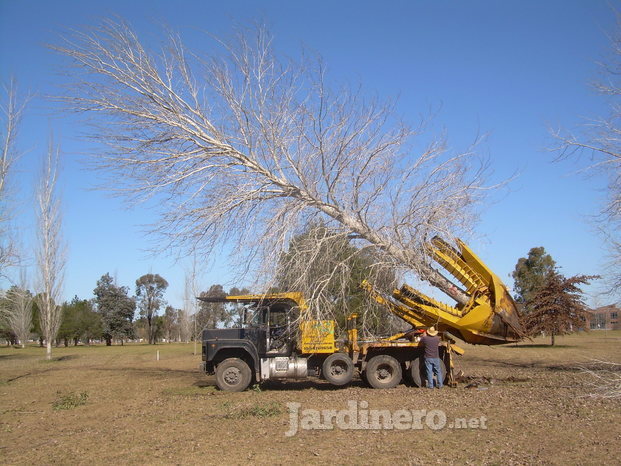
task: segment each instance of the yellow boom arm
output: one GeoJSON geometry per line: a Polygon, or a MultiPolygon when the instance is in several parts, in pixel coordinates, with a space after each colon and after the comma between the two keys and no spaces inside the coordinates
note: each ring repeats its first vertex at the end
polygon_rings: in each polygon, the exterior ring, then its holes
{"type": "Polygon", "coordinates": [[[517,308],[506,287],[502,282],[473,252],[464,242],[457,240],[458,250],[436,237],[431,242],[429,249],[435,260],[462,285],[470,299],[465,305],[458,305],[454,307],[436,300],[406,285],[393,292],[393,299],[383,296],[368,283],[363,283],[363,287],[368,291],[375,300],[384,305],[392,312],[415,327],[426,327],[435,325],[469,343],[490,345],[501,344],[521,340],[524,336],[517,308]]]}

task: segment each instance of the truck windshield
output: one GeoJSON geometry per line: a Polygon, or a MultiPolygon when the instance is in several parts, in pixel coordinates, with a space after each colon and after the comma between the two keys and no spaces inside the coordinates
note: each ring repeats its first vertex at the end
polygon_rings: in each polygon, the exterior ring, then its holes
{"type": "Polygon", "coordinates": [[[247,316],[248,316],[247,321],[247,325],[252,326],[258,326],[265,325],[267,321],[267,308],[263,307],[259,308],[256,308],[255,305],[251,305],[246,308],[247,316]]]}

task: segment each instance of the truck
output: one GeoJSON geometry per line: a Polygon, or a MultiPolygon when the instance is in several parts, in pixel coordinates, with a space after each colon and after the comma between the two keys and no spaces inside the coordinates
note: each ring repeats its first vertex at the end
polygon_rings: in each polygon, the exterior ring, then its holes
{"type": "Polygon", "coordinates": [[[388,296],[366,281],[360,285],[381,307],[411,325],[411,329],[382,338],[359,339],[356,312],[349,315],[343,337],[336,339],[336,321],[307,319],[308,306],[303,295],[298,292],[255,294],[221,297],[199,297],[204,302],[237,303],[244,306],[242,325],[238,328],[202,330],[202,368],[205,373],[215,376],[217,386],[224,391],[243,391],[252,384],[270,380],[301,380],[318,376],[338,387],[351,383],[357,371],[364,383],[373,388],[393,388],[404,380],[417,387],[423,386],[425,380],[423,354],[419,341],[426,329],[433,326],[439,330],[441,337],[440,355],[445,385],[453,385],[453,357],[465,353],[454,338],[473,344],[494,345],[520,341],[524,336],[518,310],[506,286],[463,241],[456,240],[456,248],[436,236],[428,245],[430,256],[456,280],[451,283],[470,298],[465,304],[450,305],[435,299],[405,284],[388,296]]]}

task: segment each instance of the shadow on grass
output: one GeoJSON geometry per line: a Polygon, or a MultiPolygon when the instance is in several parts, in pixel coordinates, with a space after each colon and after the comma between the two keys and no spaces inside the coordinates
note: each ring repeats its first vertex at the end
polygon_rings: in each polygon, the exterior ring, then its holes
{"type": "Polygon", "coordinates": [[[303,390],[308,390],[312,389],[322,391],[335,391],[350,387],[365,387],[362,381],[355,379],[350,383],[344,386],[336,386],[319,379],[309,379],[311,380],[295,381],[266,381],[261,384],[261,389],[272,391],[303,390]]]}
{"type": "Polygon", "coordinates": [[[206,380],[202,379],[197,381],[192,385],[199,388],[212,388],[216,387],[215,382],[213,381],[206,380]]]}
{"type": "Polygon", "coordinates": [[[69,355],[60,356],[56,357],[52,357],[52,359],[41,359],[40,362],[46,364],[50,364],[58,362],[68,361],[77,359],[81,357],[80,355],[71,354],[69,355]]]}
{"type": "Polygon", "coordinates": [[[543,362],[521,362],[507,361],[499,359],[484,358],[478,357],[472,357],[471,360],[489,365],[489,366],[496,367],[534,369],[569,372],[576,372],[580,370],[579,363],[575,362],[564,364],[547,364],[543,362]]]}
{"type": "Polygon", "coordinates": [[[4,354],[0,355],[0,361],[4,360],[21,359],[26,359],[33,358],[33,356],[29,354],[19,353],[15,353],[13,354],[4,354]]]}
{"type": "Polygon", "coordinates": [[[161,392],[165,395],[173,396],[194,397],[198,397],[214,395],[217,389],[215,385],[209,384],[203,384],[198,382],[191,385],[186,385],[178,387],[168,388],[161,392]]]}
{"type": "MultiPolygon", "coordinates": [[[[291,380],[289,381],[285,380],[281,381],[271,380],[260,383],[260,390],[273,391],[295,391],[308,390],[331,391],[335,391],[353,387],[367,387],[362,380],[354,379],[351,383],[344,386],[335,386],[325,381],[318,379],[311,379],[298,381],[291,380]]],[[[217,386],[214,378],[210,378],[197,381],[192,385],[202,388],[212,388],[217,386]]],[[[248,388],[248,390],[252,390],[257,384],[248,388]]]]}
{"type": "Polygon", "coordinates": [[[172,375],[196,375],[201,374],[196,370],[173,369],[167,368],[151,368],[129,367],[124,367],[120,366],[114,367],[102,367],[93,366],[84,369],[107,372],[117,372],[125,374],[129,373],[133,373],[137,375],[153,376],[172,375]]]}
{"type": "Polygon", "coordinates": [[[521,345],[517,345],[505,346],[505,348],[512,348],[516,349],[523,348],[530,348],[551,349],[557,349],[576,348],[579,346],[575,345],[561,345],[557,344],[553,346],[552,346],[548,344],[519,344],[521,345]]]}
{"type": "Polygon", "coordinates": [[[5,383],[7,384],[25,377],[34,376],[35,376],[48,372],[52,371],[52,369],[44,369],[42,370],[38,370],[18,375],[5,380],[1,383],[5,383]]]}

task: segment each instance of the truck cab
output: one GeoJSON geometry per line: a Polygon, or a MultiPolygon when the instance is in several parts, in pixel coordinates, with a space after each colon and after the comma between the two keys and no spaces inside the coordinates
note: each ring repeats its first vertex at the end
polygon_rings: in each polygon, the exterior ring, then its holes
{"type": "Polygon", "coordinates": [[[228,391],[241,391],[252,383],[272,379],[303,379],[311,375],[319,375],[323,357],[335,352],[334,331],[334,323],[330,321],[300,321],[300,314],[306,310],[305,301],[301,293],[276,293],[263,295],[249,295],[222,297],[203,297],[197,298],[205,302],[235,303],[244,305],[242,324],[239,328],[221,329],[204,329],[202,333],[202,358],[204,371],[209,374],[215,374],[218,388],[228,391]]]}

